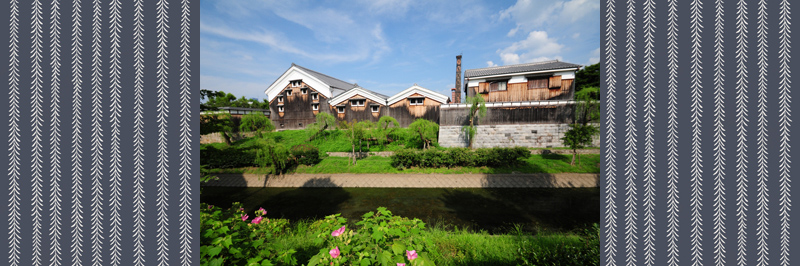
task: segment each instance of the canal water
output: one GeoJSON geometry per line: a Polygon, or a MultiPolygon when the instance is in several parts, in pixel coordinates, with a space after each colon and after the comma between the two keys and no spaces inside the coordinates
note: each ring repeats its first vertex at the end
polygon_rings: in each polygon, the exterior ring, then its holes
{"type": "Polygon", "coordinates": [[[465,228],[476,231],[483,230],[493,233],[504,233],[516,228],[531,232],[542,231],[566,231],[585,228],[593,223],[599,223],[600,211],[600,194],[598,188],[498,188],[494,189],[468,188],[272,188],[204,187],[201,196],[201,202],[224,208],[229,208],[232,202],[242,202],[249,213],[263,206],[268,212],[268,217],[285,218],[292,220],[309,219],[318,219],[331,214],[340,213],[351,222],[359,220],[362,215],[379,207],[386,207],[395,215],[419,218],[430,225],[436,225],[447,228],[465,228]]]}

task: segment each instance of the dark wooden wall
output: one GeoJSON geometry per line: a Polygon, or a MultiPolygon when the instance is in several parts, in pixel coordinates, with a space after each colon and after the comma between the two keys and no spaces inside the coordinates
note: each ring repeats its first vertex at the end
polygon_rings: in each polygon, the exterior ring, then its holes
{"type": "Polygon", "coordinates": [[[502,91],[494,91],[490,90],[488,82],[481,82],[477,87],[468,87],[468,96],[481,95],[486,102],[506,102],[529,101],[556,100],[571,100],[574,96],[574,79],[561,79],[560,76],[554,76],[550,78],[550,82],[558,83],[559,85],[550,84],[549,88],[538,88],[528,89],[528,82],[518,83],[513,83],[507,84],[506,90],[502,91]]]}
{"type": "MultiPolygon", "coordinates": [[[[574,105],[559,105],[555,106],[530,106],[508,107],[487,107],[487,112],[486,116],[477,121],[476,125],[496,125],[519,124],[548,123],[571,123],[574,118],[574,105]]],[[[468,125],[468,108],[447,108],[441,110],[439,124],[444,126],[463,125],[468,125]]]]}
{"type": "MultiPolygon", "coordinates": [[[[318,94],[318,101],[312,101],[311,92],[317,92],[313,88],[309,87],[308,94],[301,94],[301,87],[292,88],[292,96],[287,96],[283,93],[279,94],[284,96],[283,107],[284,105],[284,112],[278,112],[278,105],[282,104],[277,101],[277,97],[273,98],[270,103],[270,108],[271,114],[270,118],[275,126],[277,130],[286,129],[304,129],[307,125],[316,122],[316,114],[320,111],[329,111],[328,100],[324,95],[318,94]],[[319,111],[312,111],[312,103],[319,103],[319,111]]],[[[288,84],[284,90],[289,88],[288,84]]]]}

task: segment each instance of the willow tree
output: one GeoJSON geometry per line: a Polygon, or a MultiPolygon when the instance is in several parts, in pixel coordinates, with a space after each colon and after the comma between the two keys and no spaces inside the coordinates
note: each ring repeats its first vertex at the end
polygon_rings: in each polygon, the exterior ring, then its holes
{"type": "Polygon", "coordinates": [[[467,97],[465,103],[469,105],[468,114],[468,119],[469,125],[465,125],[462,129],[469,141],[469,148],[473,148],[474,140],[477,130],[475,124],[479,119],[486,116],[487,112],[487,109],[485,105],[485,99],[481,96],[477,96],[473,97],[467,97]]]}
{"type": "Polygon", "coordinates": [[[384,145],[390,141],[389,137],[398,127],[399,129],[399,124],[397,120],[390,116],[382,116],[379,120],[376,127],[376,132],[375,136],[378,142],[384,145]]]}
{"type": "Polygon", "coordinates": [[[308,125],[306,129],[310,132],[311,136],[307,141],[307,142],[315,139],[318,135],[326,130],[326,129],[335,127],[336,123],[336,120],[331,114],[323,112],[319,112],[316,116],[316,122],[308,125]]]}
{"type": "Polygon", "coordinates": [[[261,112],[250,112],[250,113],[243,115],[240,124],[239,128],[240,132],[256,132],[256,135],[261,139],[263,132],[270,132],[275,130],[275,127],[270,120],[261,112]]]}
{"type": "Polygon", "coordinates": [[[438,132],[439,126],[435,123],[425,119],[419,118],[409,125],[409,130],[418,134],[422,143],[422,149],[429,149],[436,140],[438,132]]]}

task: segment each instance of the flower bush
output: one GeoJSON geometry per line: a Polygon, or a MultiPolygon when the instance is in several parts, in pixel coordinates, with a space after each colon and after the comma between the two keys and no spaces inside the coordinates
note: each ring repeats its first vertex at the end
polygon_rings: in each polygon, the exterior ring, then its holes
{"type": "Polygon", "coordinates": [[[201,243],[200,251],[201,265],[206,266],[231,265],[248,265],[248,266],[281,264],[286,265],[296,265],[297,262],[293,255],[296,251],[292,249],[287,249],[270,241],[275,235],[283,233],[288,225],[288,221],[283,219],[269,219],[262,216],[266,214],[264,209],[257,210],[253,219],[248,221],[249,215],[244,212],[239,203],[234,203],[232,207],[226,210],[210,205],[201,208],[201,243]]]}
{"type": "Polygon", "coordinates": [[[247,214],[241,204],[235,202],[230,208],[224,209],[211,205],[201,204],[200,266],[231,265],[261,266],[270,265],[303,265],[307,266],[350,265],[413,266],[442,264],[447,265],[483,265],[489,262],[494,265],[599,265],[599,229],[597,224],[581,232],[550,236],[490,236],[483,234],[465,234],[460,232],[452,238],[451,233],[428,229],[422,220],[393,216],[387,208],[379,207],[377,211],[364,214],[359,222],[349,225],[340,214],[330,215],[320,220],[298,223],[290,228],[288,220],[267,218],[267,209],[260,208],[247,214]]]}
{"type": "MultiPolygon", "coordinates": [[[[319,243],[324,242],[324,246],[319,253],[311,258],[307,266],[320,265],[385,265],[389,266],[398,265],[435,265],[429,257],[439,255],[434,247],[434,243],[420,234],[425,228],[425,223],[418,219],[412,219],[395,216],[384,207],[379,207],[376,212],[368,212],[362,216],[362,220],[356,223],[358,230],[347,230],[345,226],[332,231],[331,235],[321,234],[315,240],[319,243]]],[[[339,216],[330,216],[325,219],[327,225],[333,225],[328,228],[335,228],[341,221],[339,216]]]]}

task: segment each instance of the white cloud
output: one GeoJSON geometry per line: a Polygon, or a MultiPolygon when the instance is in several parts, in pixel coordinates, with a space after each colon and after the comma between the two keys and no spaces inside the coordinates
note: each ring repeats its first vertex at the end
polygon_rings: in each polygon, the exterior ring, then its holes
{"type": "Polygon", "coordinates": [[[574,33],[572,36],[573,39],[576,39],[580,37],[580,33],[574,33]]]}
{"type": "Polygon", "coordinates": [[[562,1],[540,0],[518,0],[516,4],[500,12],[499,20],[510,19],[516,22],[518,28],[525,30],[531,30],[540,26],[555,25],[569,23],[573,23],[586,17],[593,12],[599,11],[600,5],[599,0],[578,0],[562,1]]]}
{"type": "Polygon", "coordinates": [[[279,51],[310,58],[315,60],[335,63],[340,62],[352,62],[370,59],[376,60],[391,50],[389,43],[385,38],[381,24],[356,15],[347,9],[342,10],[318,6],[313,3],[290,1],[225,1],[225,5],[216,5],[234,19],[223,17],[219,18],[203,19],[201,23],[201,31],[230,39],[256,42],[270,47],[279,51]],[[271,28],[267,29],[251,23],[229,24],[243,16],[270,15],[264,13],[272,13],[280,18],[303,27],[309,31],[286,31],[286,28],[271,28]],[[328,44],[329,49],[319,50],[311,50],[312,45],[304,44],[309,41],[328,44]]]}
{"type": "Polygon", "coordinates": [[[367,6],[368,11],[372,13],[377,14],[393,16],[402,16],[408,11],[411,6],[412,2],[411,0],[363,0],[358,2],[361,4],[367,6]]]}
{"type": "Polygon", "coordinates": [[[496,64],[492,61],[487,61],[486,64],[487,62],[487,67],[493,67],[498,65],[496,64]]]}
{"type": "Polygon", "coordinates": [[[547,32],[541,31],[531,31],[525,40],[518,41],[503,49],[497,51],[505,65],[547,60],[561,58],[560,54],[564,45],[560,44],[553,38],[548,37],[547,32]]]}

